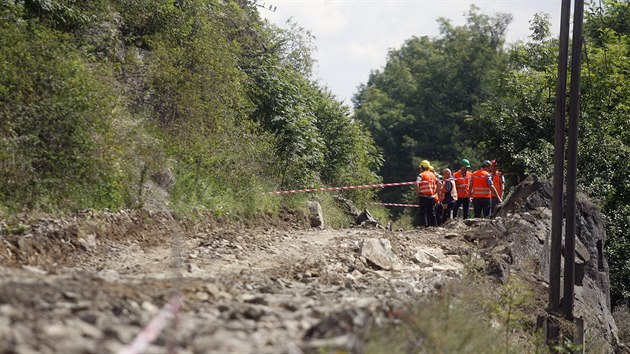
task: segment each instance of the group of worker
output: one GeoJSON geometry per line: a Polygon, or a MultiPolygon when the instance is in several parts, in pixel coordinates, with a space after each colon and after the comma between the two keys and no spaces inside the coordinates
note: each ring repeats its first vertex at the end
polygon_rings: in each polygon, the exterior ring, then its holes
{"type": "Polygon", "coordinates": [[[472,201],[475,218],[489,217],[502,201],[505,184],[505,179],[498,167],[496,160],[491,161],[487,160],[483,161],[480,168],[473,172],[469,171],[471,164],[467,159],[463,159],[459,170],[453,174],[449,168],[442,169],[442,176],[437,175],[429,161],[425,160],[419,164],[419,173],[415,186],[415,191],[419,201],[419,222],[421,226],[437,226],[449,219],[458,217],[460,206],[462,209],[463,219],[467,219],[469,215],[470,203],[472,201]]]}

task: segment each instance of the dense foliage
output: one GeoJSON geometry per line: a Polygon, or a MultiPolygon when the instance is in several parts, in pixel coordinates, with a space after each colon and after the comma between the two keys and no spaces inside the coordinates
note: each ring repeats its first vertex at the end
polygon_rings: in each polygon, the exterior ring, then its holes
{"type": "MultiPolygon", "coordinates": [[[[413,162],[423,159],[438,160],[438,164],[458,168],[456,162],[459,157],[498,158],[504,170],[519,178],[532,173],[551,178],[553,167],[553,135],[558,46],[557,40],[550,37],[549,15],[538,14],[530,21],[532,34],[528,43],[519,42],[503,48],[503,35],[510,16],[502,15],[491,17],[478,14],[474,6],[467,16],[467,24],[454,28],[441,19],[441,35],[436,38],[411,38],[399,49],[390,51],[385,69],[372,73],[366,86],[362,87],[356,97],[356,116],[366,124],[383,150],[386,160],[382,170],[384,178],[390,180],[409,180],[415,171],[413,162]]],[[[630,299],[630,239],[626,233],[630,228],[630,185],[627,172],[630,168],[630,134],[626,128],[630,122],[630,8],[627,2],[610,0],[600,4],[592,3],[586,14],[583,66],[578,181],[580,188],[599,203],[607,219],[608,242],[606,250],[610,265],[613,301],[619,302],[630,299]]]]}
{"type": "MultiPolygon", "coordinates": [[[[386,181],[414,180],[419,160],[428,159],[436,165],[453,164],[463,158],[480,161],[481,156],[476,146],[478,140],[467,128],[466,117],[473,113],[473,108],[488,98],[495,81],[495,71],[506,66],[503,48],[505,31],[511,19],[511,15],[501,14],[491,17],[479,13],[474,5],[466,15],[466,25],[454,26],[446,19],[439,19],[441,34],[438,38],[414,37],[406,41],[400,49],[391,50],[385,67],[372,73],[366,85],[362,86],[355,97],[356,115],[371,131],[377,144],[382,147],[385,161],[380,173],[386,181]]],[[[400,200],[399,190],[383,196],[394,200],[400,200]]]]}
{"type": "MultiPolygon", "coordinates": [[[[581,82],[581,107],[578,166],[578,181],[580,188],[590,196],[598,200],[607,219],[607,254],[610,264],[613,301],[618,302],[630,298],[630,242],[626,233],[630,226],[630,186],[626,172],[630,167],[630,135],[625,127],[630,123],[630,87],[628,83],[630,71],[628,29],[622,24],[630,19],[630,11],[620,17],[619,7],[629,7],[616,1],[606,1],[604,7],[592,6],[587,12],[586,32],[583,48],[583,76],[581,82]]],[[[510,68],[501,76],[500,87],[492,98],[480,105],[473,120],[480,134],[489,146],[499,147],[496,153],[511,170],[521,174],[535,173],[539,175],[550,177],[553,169],[553,120],[555,104],[555,82],[557,71],[557,40],[550,39],[547,19],[540,15],[532,21],[533,34],[531,43],[517,43],[510,50],[510,68]]]]}
{"type": "MultiPolygon", "coordinates": [[[[140,205],[147,196],[147,183],[152,175],[172,171],[176,180],[167,203],[179,210],[208,210],[217,214],[249,215],[277,210],[281,199],[262,196],[260,192],[277,188],[318,186],[326,184],[375,182],[381,156],[361,124],[351,119],[348,109],[312,78],[312,36],[292,22],[283,30],[260,19],[255,6],[245,1],[191,0],[97,0],[93,1],[1,0],[0,12],[0,211],[11,212],[26,208],[59,211],[81,208],[116,208],[140,205]]],[[[354,196],[365,201],[371,192],[355,192],[354,196]]]]}

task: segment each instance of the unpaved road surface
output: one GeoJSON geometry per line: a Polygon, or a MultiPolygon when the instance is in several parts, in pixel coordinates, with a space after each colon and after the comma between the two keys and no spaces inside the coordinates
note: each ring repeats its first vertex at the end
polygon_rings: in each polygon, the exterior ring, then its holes
{"type": "MultiPolygon", "coordinates": [[[[393,232],[375,229],[321,230],[282,230],[270,227],[241,227],[226,225],[213,225],[185,231],[176,227],[169,227],[162,237],[150,243],[151,231],[122,233],[113,238],[78,233],[81,247],[72,247],[72,257],[41,261],[48,251],[40,250],[33,256],[0,267],[0,353],[115,353],[131,342],[175,293],[182,293],[184,303],[176,321],[172,322],[145,351],[151,353],[289,353],[315,352],[327,348],[356,346],[355,332],[368,325],[396,321],[406,305],[440,289],[448,280],[462,276],[468,244],[449,229],[435,228],[428,231],[393,232]],[[362,243],[367,239],[388,240],[399,263],[389,270],[381,269],[362,255],[362,243]]],[[[12,254],[27,246],[16,245],[2,250],[12,254]]],[[[61,243],[70,242],[59,235],[61,243]]],[[[27,248],[32,252],[34,242],[27,248]]]]}

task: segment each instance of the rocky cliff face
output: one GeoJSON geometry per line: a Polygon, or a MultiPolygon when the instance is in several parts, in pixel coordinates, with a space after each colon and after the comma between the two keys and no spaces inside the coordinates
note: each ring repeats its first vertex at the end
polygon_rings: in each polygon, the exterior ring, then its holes
{"type": "MultiPolygon", "coordinates": [[[[530,272],[539,278],[542,284],[548,289],[549,273],[549,254],[551,227],[551,207],[552,185],[548,181],[544,181],[532,176],[516,187],[494,218],[486,222],[481,222],[467,234],[469,239],[477,240],[490,256],[490,272],[502,279],[510,272],[530,272]]],[[[611,313],[608,265],[603,253],[606,236],[603,220],[597,208],[587,198],[578,198],[577,213],[577,221],[575,299],[574,315],[584,319],[585,325],[587,348],[600,348],[605,352],[617,352],[619,348],[616,325],[611,313]]]]}

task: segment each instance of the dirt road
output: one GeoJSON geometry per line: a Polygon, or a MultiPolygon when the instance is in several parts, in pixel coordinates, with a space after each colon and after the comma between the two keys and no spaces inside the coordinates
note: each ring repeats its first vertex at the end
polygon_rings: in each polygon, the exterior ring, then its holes
{"type": "Polygon", "coordinates": [[[356,340],[355,333],[367,325],[395,321],[406,304],[440,288],[450,279],[460,277],[464,269],[462,257],[469,245],[447,229],[438,228],[427,232],[391,232],[375,229],[323,230],[285,230],[269,227],[250,228],[227,225],[208,225],[185,231],[166,223],[141,232],[121,231],[114,237],[78,232],[74,240],[65,240],[62,233],[57,242],[78,245],[61,253],[38,249],[33,241],[27,246],[15,242],[2,250],[13,255],[27,248],[31,255],[0,268],[0,353],[115,353],[129,344],[174,294],[180,292],[184,298],[184,306],[175,323],[164,330],[146,352],[163,353],[175,348],[178,353],[295,353],[314,351],[318,348],[351,347],[356,340]],[[160,238],[150,233],[161,231],[160,238]]]}

